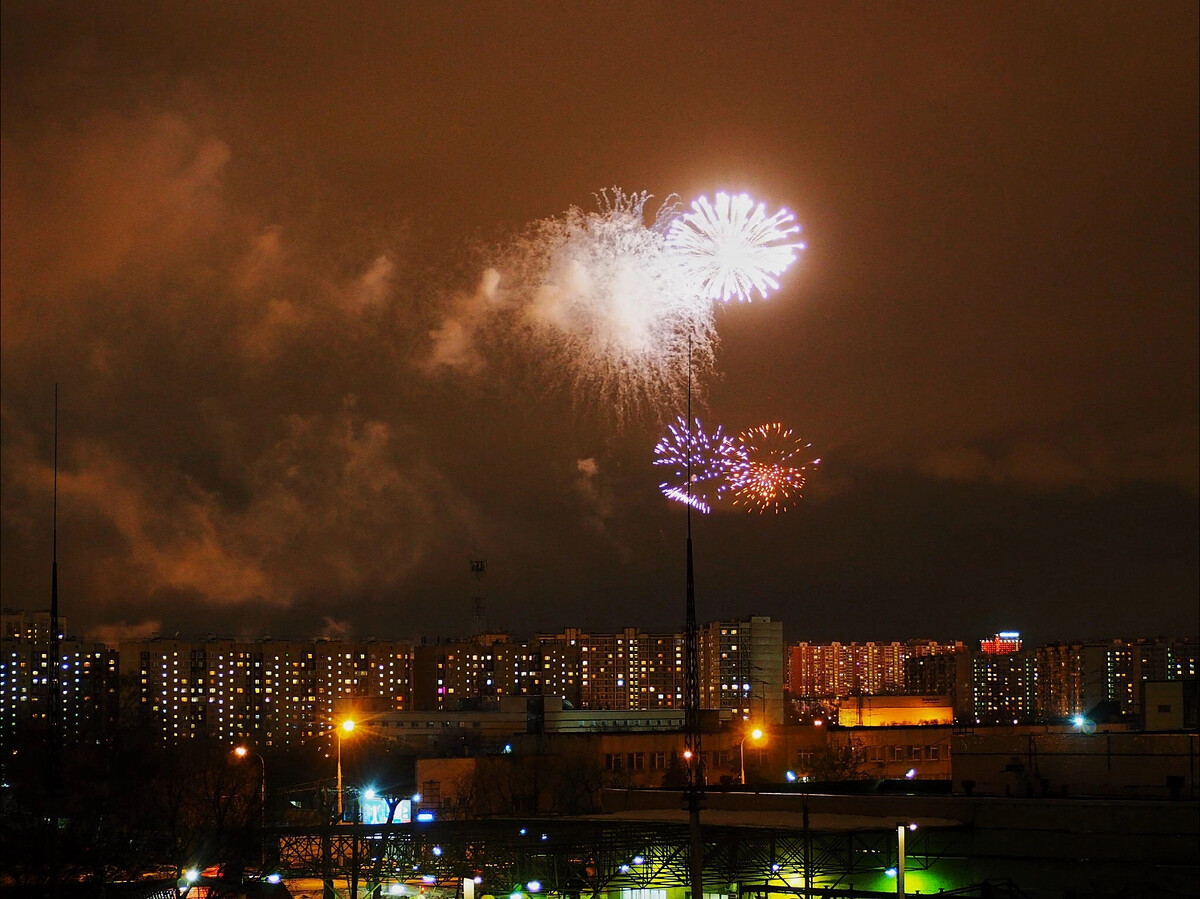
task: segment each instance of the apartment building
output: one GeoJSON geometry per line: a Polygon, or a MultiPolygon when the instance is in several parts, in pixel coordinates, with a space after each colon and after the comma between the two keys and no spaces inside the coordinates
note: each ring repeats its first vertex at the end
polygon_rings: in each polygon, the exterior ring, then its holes
{"type": "MultiPolygon", "coordinates": [[[[265,746],[295,745],[324,736],[339,715],[369,716],[387,712],[489,710],[507,696],[558,697],[568,709],[592,712],[679,712],[684,708],[684,635],[628,628],[606,633],[570,628],[520,641],[503,634],[482,634],[467,640],[435,643],[383,640],[155,638],[123,642],[119,652],[65,638],[60,645],[64,719],[81,734],[85,720],[112,721],[121,699],[122,714],[142,717],[167,744],[201,735],[265,746]]],[[[1005,632],[980,641],[980,650],[970,653],[962,642],[796,643],[787,648],[787,677],[782,623],[761,615],[711,622],[699,628],[700,705],[742,721],[778,726],[784,722],[784,684],[794,697],[839,698],[913,694],[948,698],[956,721],[987,723],[1065,719],[1108,701],[1136,722],[1146,716],[1146,690],[1156,683],[1196,680],[1197,640],[1072,641],[1023,650],[1019,634],[1005,632]]],[[[0,725],[8,734],[23,723],[46,721],[51,666],[49,619],[45,614],[4,611],[0,679],[0,725]]],[[[1179,699],[1153,699],[1157,726],[1167,719],[1159,706],[1193,706],[1193,686],[1179,699]]]]}
{"type": "Polygon", "coordinates": [[[909,659],[943,656],[966,652],[967,648],[961,641],[950,643],[926,640],[905,642],[832,642],[823,644],[800,642],[789,646],[789,691],[794,698],[826,698],[857,695],[896,694],[908,692],[938,693],[942,690],[908,689],[906,682],[906,664],[909,659]]]}
{"type": "Polygon", "coordinates": [[[735,717],[779,725],[784,719],[783,691],[784,683],[784,648],[782,623],[763,616],[748,616],[743,618],[713,622],[701,629],[699,641],[699,659],[701,702],[702,707],[732,710],[735,717]]]}
{"type": "MultiPolygon", "coordinates": [[[[58,658],[58,724],[65,742],[85,742],[101,739],[114,724],[119,713],[118,654],[101,644],[91,644],[72,638],[60,639],[58,658]]],[[[54,695],[52,682],[53,664],[50,640],[41,637],[36,628],[21,628],[0,639],[0,739],[6,742],[24,728],[43,728],[49,726],[54,695]]]]}
{"type": "Polygon", "coordinates": [[[137,713],[154,725],[165,743],[202,735],[238,742],[248,741],[261,745],[293,745],[327,733],[336,715],[345,708],[407,708],[411,702],[412,647],[409,643],[384,641],[273,640],[243,641],[215,638],[198,641],[154,638],[120,644],[120,670],[123,687],[133,698],[137,713]]]}
{"type": "Polygon", "coordinates": [[[1148,683],[1196,680],[1200,642],[1193,639],[1156,639],[1059,642],[1038,647],[1035,653],[1038,710],[1042,717],[1052,719],[1086,715],[1102,703],[1115,703],[1123,717],[1143,718],[1146,712],[1144,693],[1148,683]]]}

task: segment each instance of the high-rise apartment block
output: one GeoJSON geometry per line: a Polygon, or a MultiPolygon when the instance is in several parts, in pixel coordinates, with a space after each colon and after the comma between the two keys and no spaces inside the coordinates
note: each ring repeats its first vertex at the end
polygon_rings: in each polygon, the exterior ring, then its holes
{"type": "Polygon", "coordinates": [[[653,710],[682,708],[684,699],[684,646],[682,634],[643,632],[631,627],[616,634],[592,634],[571,630],[555,637],[559,641],[574,641],[579,648],[580,680],[579,706],[584,708],[599,710],[653,710]]]}
{"type": "MultiPolygon", "coordinates": [[[[52,678],[53,668],[50,617],[48,613],[28,613],[5,610],[0,625],[3,635],[0,639],[0,739],[7,740],[23,728],[45,728],[51,725],[52,678]]],[[[69,743],[102,739],[118,715],[118,653],[100,644],[90,644],[62,635],[66,620],[60,618],[57,679],[58,717],[55,726],[61,728],[62,738],[69,743]]]]}
{"type": "Polygon", "coordinates": [[[998,633],[989,638],[980,641],[980,651],[985,654],[998,655],[1020,652],[1022,644],[1019,632],[1009,631],[998,633]]]}
{"type": "Polygon", "coordinates": [[[976,723],[990,724],[1025,723],[1037,718],[1036,671],[1032,652],[1023,651],[1020,632],[1006,631],[981,640],[979,652],[973,654],[971,660],[972,720],[976,723]]]}
{"type": "Polygon", "coordinates": [[[986,650],[972,655],[971,662],[972,719],[975,723],[992,724],[1026,723],[1037,718],[1035,665],[1032,654],[1024,651],[991,652],[986,650]]]}
{"type": "MultiPolygon", "coordinates": [[[[26,641],[49,640],[53,633],[49,611],[32,611],[4,609],[0,612],[0,639],[26,641]]],[[[58,622],[58,628],[60,636],[68,632],[68,623],[66,617],[60,616],[58,622]]]]}
{"type": "Polygon", "coordinates": [[[777,724],[783,722],[784,650],[782,623],[760,615],[714,622],[701,629],[699,640],[699,667],[701,687],[701,707],[731,709],[735,716],[746,720],[777,724]]]}
{"type": "Polygon", "coordinates": [[[962,642],[949,643],[921,640],[904,643],[861,642],[814,644],[803,642],[789,646],[789,691],[794,698],[828,698],[847,696],[911,693],[916,691],[906,688],[906,663],[910,658],[939,656],[965,652],[966,648],[962,642]]]}
{"type": "MultiPolygon", "coordinates": [[[[503,696],[560,697],[567,708],[603,712],[683,710],[685,669],[683,634],[629,628],[605,633],[569,628],[516,641],[503,634],[484,634],[460,641],[316,640],[208,638],[193,640],[151,638],[123,643],[119,651],[62,638],[59,661],[60,721],[66,739],[93,739],[121,715],[144,720],[168,743],[199,735],[266,746],[296,745],[326,736],[339,715],[373,716],[389,712],[483,710],[496,708],[503,696]]],[[[784,686],[794,699],[830,699],[907,693],[947,698],[957,721],[988,723],[1066,719],[1106,704],[1131,720],[1145,720],[1148,691],[1161,682],[1189,681],[1181,695],[1188,710],[1195,706],[1198,646],[1197,640],[1079,641],[1024,649],[1016,632],[1004,632],[982,640],[974,653],[963,642],[912,641],[784,645],[782,623],[759,615],[704,624],[698,634],[701,707],[728,711],[734,718],[776,725],[785,720],[784,686]]],[[[48,614],[5,611],[0,659],[0,731],[9,736],[23,727],[48,727],[52,644],[48,614]]],[[[1159,707],[1180,705],[1174,699],[1155,700],[1156,721],[1167,720],[1159,707]]]]}
{"type": "Polygon", "coordinates": [[[560,634],[542,636],[545,645],[564,644],[576,646],[579,653],[579,707],[597,710],[647,710],[683,708],[684,671],[683,634],[644,632],[635,628],[627,628],[618,633],[600,633],[569,629],[560,634]]]}
{"type": "Polygon", "coordinates": [[[1003,630],[979,641],[979,650],[972,652],[961,642],[911,641],[907,643],[797,643],[789,646],[789,689],[794,699],[825,699],[898,693],[948,697],[957,720],[965,722],[1002,723],[1061,720],[1085,714],[1107,702],[1132,720],[1145,717],[1145,685],[1149,683],[1196,680],[1198,645],[1196,640],[1077,641],[1043,645],[1034,650],[1024,648],[1020,632],[1003,630]]]}
{"type": "Polygon", "coordinates": [[[570,627],[562,632],[539,634],[529,641],[515,642],[503,634],[415,647],[414,700],[415,709],[453,709],[490,702],[501,696],[542,695],[561,697],[573,707],[598,710],[681,709],[683,698],[683,643],[681,634],[644,632],[633,627],[617,632],[590,632],[570,627]]]}
{"type": "Polygon", "coordinates": [[[956,720],[965,721],[970,720],[973,710],[971,676],[971,654],[964,645],[956,651],[924,655],[913,655],[905,660],[905,693],[913,695],[947,697],[956,720]]]}
{"type": "Polygon", "coordinates": [[[511,642],[507,635],[487,634],[467,640],[415,645],[413,649],[412,706],[414,710],[439,710],[486,706],[502,696],[557,695],[574,704],[579,703],[578,647],[567,642],[541,639],[525,642],[511,642]]]}
{"type": "Polygon", "coordinates": [[[1200,640],[1173,640],[1160,638],[1127,642],[1120,640],[1063,642],[1041,646],[1036,651],[1037,695],[1039,711],[1045,718],[1065,718],[1088,714],[1102,703],[1116,704],[1122,716],[1140,716],[1144,714],[1144,690],[1147,683],[1170,681],[1194,681],[1197,677],[1197,657],[1200,653],[1200,640]]]}
{"type": "MultiPolygon", "coordinates": [[[[481,635],[460,641],[421,643],[381,641],[289,640],[263,639],[251,642],[212,638],[198,641],[151,639],[121,644],[121,672],[140,712],[157,725],[165,741],[173,741],[201,734],[268,745],[296,744],[326,734],[339,714],[367,715],[388,711],[493,708],[502,696],[557,696],[574,708],[605,711],[682,709],[684,700],[684,642],[682,633],[653,633],[630,627],[617,632],[592,632],[571,628],[517,642],[502,634],[481,635]]],[[[783,721],[783,648],[781,623],[753,616],[706,625],[700,635],[703,706],[729,709],[745,717],[765,716],[769,724],[783,721]]]]}
{"type": "Polygon", "coordinates": [[[167,742],[202,734],[232,741],[248,740],[263,745],[296,744],[328,732],[335,713],[347,706],[405,709],[411,701],[412,645],[406,642],[379,641],[275,640],[242,641],[213,638],[197,641],[155,639],[122,643],[120,650],[120,668],[123,687],[136,699],[137,712],[156,727],[167,742]]]}

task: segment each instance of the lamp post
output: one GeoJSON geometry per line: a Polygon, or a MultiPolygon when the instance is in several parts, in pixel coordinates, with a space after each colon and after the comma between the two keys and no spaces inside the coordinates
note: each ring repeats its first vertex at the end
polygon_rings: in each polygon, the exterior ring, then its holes
{"type": "Polygon", "coordinates": [[[744,786],[746,782],[744,758],[744,744],[747,738],[753,739],[756,742],[762,738],[763,732],[760,728],[756,728],[744,735],[739,744],[740,778],[739,783],[744,786]]]}
{"type": "Polygon", "coordinates": [[[239,745],[232,750],[239,759],[243,759],[248,755],[253,755],[258,759],[260,766],[259,792],[260,806],[260,849],[263,861],[265,861],[265,761],[260,754],[243,745],[239,745]]]}
{"type": "Polygon", "coordinates": [[[355,722],[351,719],[345,719],[337,730],[337,800],[338,824],[342,822],[344,813],[343,804],[342,754],[342,746],[343,734],[350,734],[355,729],[355,722]]]}
{"type": "Polygon", "coordinates": [[[903,898],[905,894],[905,883],[906,831],[915,831],[918,826],[914,823],[900,823],[896,826],[898,845],[898,860],[896,872],[897,880],[897,896],[903,898]]]}

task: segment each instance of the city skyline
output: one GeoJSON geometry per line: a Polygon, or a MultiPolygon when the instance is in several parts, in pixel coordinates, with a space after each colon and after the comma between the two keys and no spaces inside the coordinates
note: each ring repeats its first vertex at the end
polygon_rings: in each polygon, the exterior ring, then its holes
{"type": "MultiPolygon", "coordinates": [[[[469,645],[480,641],[503,640],[527,641],[562,633],[608,633],[675,634],[682,639],[683,627],[652,627],[626,622],[609,627],[586,627],[577,622],[539,628],[536,623],[524,630],[487,629],[480,632],[430,633],[384,631],[356,633],[305,632],[274,628],[255,633],[210,630],[160,631],[129,636],[102,630],[85,633],[71,625],[71,616],[61,614],[59,630],[62,638],[80,642],[102,644],[113,650],[122,642],[157,639],[199,641],[211,639],[256,642],[267,640],[320,640],[360,642],[379,641],[424,644],[469,645]]],[[[1024,646],[1115,641],[1133,642],[1148,640],[1200,640],[1196,634],[1177,632],[1117,632],[1098,634],[1068,633],[1048,639],[1030,638],[1030,632],[998,629],[973,634],[879,634],[863,637],[846,632],[820,637],[799,633],[786,621],[745,613],[718,619],[701,619],[698,623],[701,628],[725,621],[765,618],[782,626],[783,639],[787,645],[809,644],[816,645],[920,645],[926,643],[962,644],[973,652],[991,652],[987,645],[1008,636],[1024,646]]],[[[19,609],[4,607],[5,635],[45,638],[49,631],[49,612],[45,609],[19,609]]]]}
{"type": "Polygon", "coordinates": [[[688,406],[678,389],[627,410],[607,392],[625,384],[532,341],[502,316],[532,223],[596,209],[596,193],[648,191],[647,218],[670,200],[744,191],[795,216],[805,248],[768,297],[715,307],[713,359],[697,359],[694,417],[731,435],[776,421],[811,443],[821,462],[795,506],[781,515],[694,514],[697,617],[705,622],[754,613],[786,622],[789,639],[959,638],[1020,629],[1030,640],[1200,634],[1200,433],[1197,7],[1186,3],[994,10],[768,3],[745,9],[529,4],[520,19],[499,3],[459,9],[368,3],[335,14],[322,4],[173,6],[149,15],[135,2],[46,13],[38,2],[3,5],[2,499],[0,595],[6,608],[48,608],[53,510],[54,388],[59,385],[58,555],[61,611],[87,636],[116,641],[157,633],[460,636],[480,599],[491,629],[521,633],[567,626],[678,631],[684,619],[684,507],[661,496],[653,448],[688,406]]]}
{"type": "MultiPolygon", "coordinates": [[[[683,714],[686,645],[682,633],[646,632],[630,627],[614,632],[589,632],[572,628],[522,639],[493,634],[455,642],[373,639],[163,637],[126,641],[116,648],[70,640],[61,642],[61,705],[72,741],[118,726],[150,725],[166,743],[203,737],[277,746],[317,739],[341,719],[415,738],[414,727],[450,727],[427,719],[429,714],[518,712],[509,700],[556,701],[566,710],[603,713],[635,710],[683,714]],[[387,722],[393,711],[409,715],[408,723],[387,722]]],[[[1153,727],[1160,693],[1174,693],[1164,704],[1194,727],[1198,639],[1075,641],[1029,647],[1016,632],[1001,632],[973,647],[960,641],[814,643],[784,640],[782,622],[751,616],[702,624],[698,634],[699,707],[766,727],[800,723],[948,724],[952,721],[982,724],[1045,722],[1078,726],[1090,716],[1153,727]]],[[[5,611],[0,659],[0,730],[9,736],[46,718],[51,645],[45,616],[5,611]]],[[[679,729],[681,717],[659,725],[679,729]]]]}

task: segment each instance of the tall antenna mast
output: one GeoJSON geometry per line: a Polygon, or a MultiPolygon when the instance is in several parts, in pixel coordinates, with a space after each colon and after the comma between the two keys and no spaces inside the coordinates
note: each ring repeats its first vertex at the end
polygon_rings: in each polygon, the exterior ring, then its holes
{"type": "Polygon", "coordinates": [[[56,382],[54,396],[53,484],[52,567],[51,600],[50,611],[51,646],[48,685],[48,718],[51,747],[50,756],[51,762],[55,761],[60,739],[61,674],[58,589],[57,545],[57,466],[58,444],[58,386],[56,382]]]}
{"type": "Polygon", "coordinates": [[[700,826],[700,809],[704,794],[704,772],[701,747],[698,651],[698,629],[696,620],[693,557],[691,492],[692,488],[692,340],[689,334],[687,413],[687,438],[686,569],[686,611],[685,634],[685,734],[686,778],[685,799],[689,816],[690,872],[691,899],[700,899],[703,895],[703,847],[700,826]]]}
{"type": "Polygon", "coordinates": [[[46,759],[47,791],[46,816],[50,828],[49,851],[51,871],[50,896],[57,896],[61,893],[58,869],[59,851],[58,807],[60,792],[62,730],[61,658],[58,597],[57,542],[57,466],[58,444],[58,385],[56,381],[54,393],[53,489],[52,540],[52,572],[50,618],[51,635],[47,684],[47,748],[46,759]]]}

